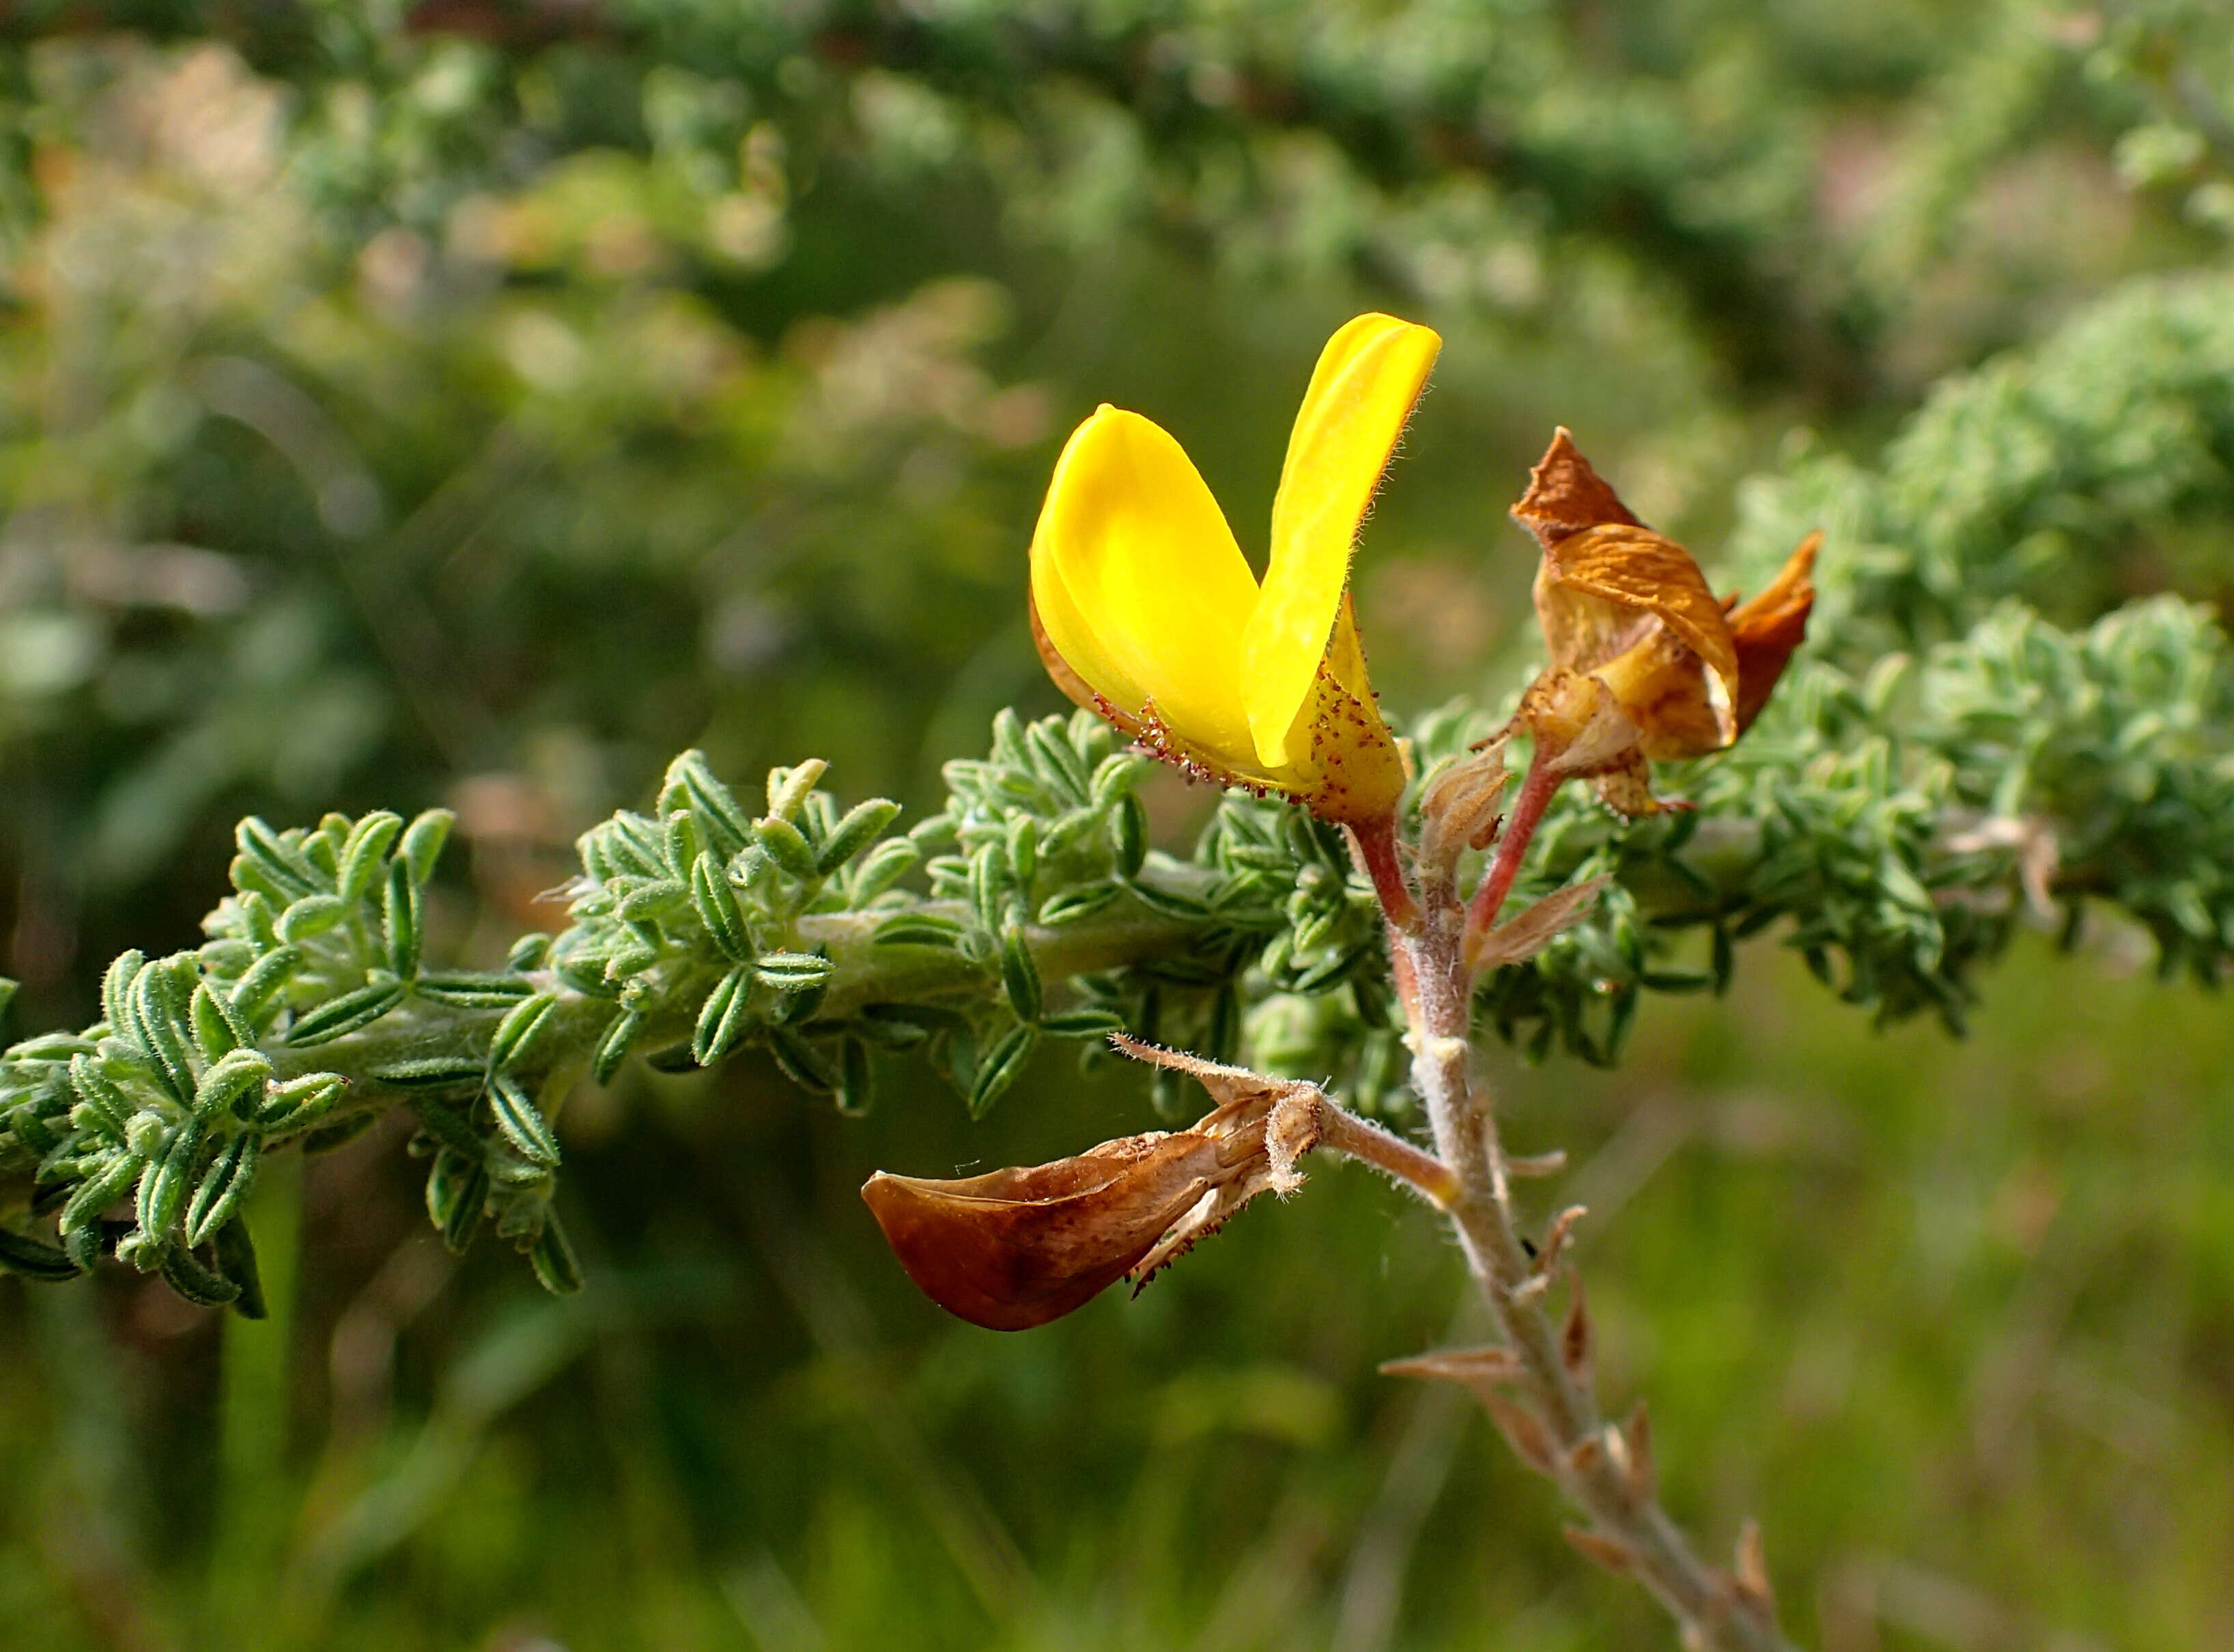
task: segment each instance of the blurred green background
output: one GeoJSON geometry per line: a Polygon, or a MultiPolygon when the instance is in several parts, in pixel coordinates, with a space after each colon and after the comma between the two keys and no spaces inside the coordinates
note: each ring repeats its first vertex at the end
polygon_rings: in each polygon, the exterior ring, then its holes
{"type": "MultiPolygon", "coordinates": [[[[1520,680],[1532,551],[1502,514],[1553,425],[1565,422],[1642,514],[1717,561],[1747,479],[1876,457],[1934,388],[2173,271],[2215,280],[2234,265],[2234,27],[2214,4],[1218,0],[817,0],[17,4],[0,17],[0,962],[23,985],[10,1035],[85,1019],[112,952],[192,944],[241,814],[454,806],[462,831],[437,919],[452,955],[485,961],[553,911],[575,832],[649,793],[672,752],[697,743],[727,775],[820,754],[840,792],[937,807],[941,761],[980,751],[995,708],[1054,709],[1022,620],[1023,545],[1062,434],[1103,399],[1171,428],[1258,547],[1292,407],[1331,326],[1375,306],[1440,327],[1446,355],[1366,539],[1358,602],[1386,702],[1406,713],[1520,680]]],[[[1593,1648],[1669,1644],[1650,1603],[1566,1551],[1551,1498],[1458,1398],[1380,1379],[1379,1360],[1474,1334],[1456,1260],[1421,1213],[1360,1172],[1328,1166],[1286,1207],[1257,1209],[1147,1293],[1014,1338],[948,1321],[891,1263],[853,1191],[873,1167],[930,1173],[1048,1158],[1153,1122],[1142,1087],[1048,1059],[981,1126],[934,1081],[846,1121],[748,1061],[688,1079],[637,1073],[569,1107],[565,1207],[593,1281],[559,1302],[496,1246],[455,1263],[428,1231],[396,1130],[271,1180],[257,1216],[278,1313],[225,1322],[132,1274],[58,1290],[0,1280],[0,1647],[166,1648],[1593,1648]]],[[[1718,1544],[1758,1514],[1792,1631],[1827,1650],[2234,1645],[2234,1028],[2217,998],[2149,979],[2146,941],[2104,924],[2074,958],[2028,941],[1999,972],[1967,1042],[1920,1024],[1874,1032],[1764,937],[1727,1001],[1651,1002],[1619,1072],[1493,1061],[1520,1151],[1568,1147],[1613,1408],[1650,1396],[1674,1511],[1718,1544]]],[[[2234,589],[2234,478],[2216,469],[2157,532],[2071,535],[2038,585],[2074,619],[2143,591],[2234,589]]]]}

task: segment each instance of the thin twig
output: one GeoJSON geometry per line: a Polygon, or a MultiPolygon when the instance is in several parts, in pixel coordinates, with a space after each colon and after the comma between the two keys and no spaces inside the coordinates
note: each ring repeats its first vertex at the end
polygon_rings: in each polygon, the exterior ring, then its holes
{"type": "MultiPolygon", "coordinates": [[[[1447,1210],[1511,1359],[1509,1392],[1484,1382],[1478,1390],[1517,1452],[1554,1480],[1590,1525],[1570,1534],[1579,1550],[1610,1570],[1633,1575],[1677,1618],[1689,1645],[1718,1652],[1789,1652],[1773,1619],[1754,1546],[1744,1578],[1702,1564],[1661,1505],[1649,1474],[1636,1472],[1628,1440],[1600,1415],[1591,1384],[1587,1316],[1577,1303],[1565,1325],[1556,1325],[1544,1305],[1551,1277],[1521,1241],[1493,1107],[1473,1079],[1469,1043],[1472,974],[1465,957],[1467,930],[1490,922],[1509,882],[1494,869],[1474,907],[1474,925],[1450,878],[1423,870],[1416,923],[1388,935],[1409,1026],[1414,1082],[1428,1112],[1439,1157],[1455,1177],[1459,1192],[1447,1210]]],[[[1529,813],[1538,775],[1532,767],[1503,852],[1529,813]]]]}
{"type": "Polygon", "coordinates": [[[1460,1184],[1447,1165],[1380,1126],[1345,1110],[1329,1098],[1321,1097],[1316,1117],[1320,1129],[1317,1146],[1364,1162],[1404,1184],[1440,1209],[1448,1210],[1460,1192],[1460,1184]]]}

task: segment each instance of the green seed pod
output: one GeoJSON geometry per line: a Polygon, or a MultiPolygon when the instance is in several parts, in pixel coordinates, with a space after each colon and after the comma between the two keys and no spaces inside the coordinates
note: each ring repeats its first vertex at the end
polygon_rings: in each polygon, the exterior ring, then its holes
{"type": "Polygon", "coordinates": [[[294,897],[294,891],[273,878],[251,857],[237,854],[230,860],[227,875],[232,886],[245,898],[251,896],[283,908],[294,897]]]}
{"type": "Polygon", "coordinates": [[[1002,911],[1009,884],[1003,843],[990,842],[980,846],[972,854],[969,861],[970,897],[979,929],[996,934],[1002,927],[1002,911]]]}
{"type": "Polygon", "coordinates": [[[1024,899],[1029,900],[1038,867],[1038,827],[1034,817],[1020,814],[1010,818],[1005,833],[1006,859],[1016,888],[1024,899]]]}
{"type": "Polygon", "coordinates": [[[207,1134],[207,1121],[198,1117],[189,1119],[176,1133],[162,1158],[141,1178],[138,1216],[139,1229],[152,1243],[168,1244],[172,1241],[200,1166],[201,1151],[207,1134]]]}
{"type": "Polygon", "coordinates": [[[214,1308],[232,1305],[241,1293],[239,1286],[223,1274],[205,1266],[184,1246],[173,1246],[161,1254],[160,1269],[167,1283],[181,1297],[199,1306],[214,1308]]]}
{"type": "Polygon", "coordinates": [[[259,817],[250,816],[238,822],[234,840],[241,856],[252,864],[278,891],[274,897],[284,904],[330,886],[330,882],[259,817]]]}
{"type": "Polygon", "coordinates": [[[1130,794],[1147,769],[1149,760],[1137,753],[1125,752],[1105,758],[1095,767],[1090,787],[1091,804],[1098,809],[1107,810],[1115,807],[1122,797],[1130,794]]]}
{"type": "Polygon", "coordinates": [[[855,905],[866,904],[890,889],[921,857],[921,848],[910,838],[897,838],[879,844],[857,864],[851,882],[851,899],[855,905]]]}
{"type": "Polygon", "coordinates": [[[1037,917],[1041,924],[1053,928],[1081,921],[1107,907],[1123,891],[1123,885],[1105,879],[1060,891],[1042,904],[1037,917]]]}
{"type": "Polygon", "coordinates": [[[991,753],[994,763],[1012,767],[1029,767],[1029,759],[1023,736],[1023,726],[1016,713],[1010,708],[1003,707],[996,713],[992,724],[991,753]]]}
{"type": "Polygon", "coordinates": [[[276,912],[286,903],[276,902],[258,891],[244,890],[237,893],[236,904],[242,917],[252,952],[259,954],[278,944],[276,929],[276,912]]]}
{"type": "Polygon", "coordinates": [[[66,1118],[72,1130],[111,1146],[122,1146],[126,1140],[121,1129],[112,1123],[108,1117],[83,1101],[79,1101],[71,1107],[66,1118]]]}
{"type": "Polygon", "coordinates": [[[260,1031],[269,1027],[271,1010],[303,956],[298,948],[281,945],[262,956],[232,987],[228,995],[232,1007],[251,1028],[260,1031]]]}
{"type": "Polygon", "coordinates": [[[731,790],[715,777],[702,752],[692,750],[683,754],[668,769],[668,782],[681,781],[710,839],[709,846],[724,861],[753,841],[750,820],[731,790]]]}
{"type": "Polygon", "coordinates": [[[132,1192],[148,1162],[142,1155],[128,1151],[114,1156],[102,1168],[80,1183],[62,1208],[58,1225],[65,1237],[95,1223],[101,1212],[132,1192]]]}
{"type": "MultiPolygon", "coordinates": [[[[464,1009],[506,1009],[531,996],[535,989],[532,982],[520,976],[486,972],[455,971],[435,974],[421,973],[413,984],[414,996],[428,1001],[464,1009]]],[[[548,948],[547,937],[532,937],[548,948]]]]}
{"type": "Polygon", "coordinates": [[[1082,1008],[1043,1015],[1038,1023],[1041,1030],[1046,1036],[1106,1039],[1110,1034],[1125,1030],[1123,1017],[1112,1010],[1091,1008],[1082,1008]]]}
{"type": "Polygon", "coordinates": [[[705,851],[704,838],[691,811],[685,806],[663,815],[663,826],[665,870],[675,878],[688,880],[693,865],[705,851]]]}
{"type": "Polygon", "coordinates": [[[176,960],[167,958],[153,962],[139,971],[126,998],[128,1031],[154,1063],[172,1096],[182,1103],[191,1103],[195,1085],[187,1035],[191,986],[181,983],[174,962],[186,962],[190,974],[197,972],[189,954],[176,960]]]}
{"type": "Polygon", "coordinates": [[[768,816],[787,821],[794,820],[808,798],[827,771],[827,763],[821,759],[810,759],[792,767],[773,767],[768,774],[767,789],[768,816]]]}
{"type": "Polygon", "coordinates": [[[0,1227],[0,1272],[16,1273],[40,1282],[58,1283],[76,1277],[82,1270],[68,1252],[0,1227]]]}
{"type": "Polygon", "coordinates": [[[1144,905],[1162,916],[1182,920],[1194,920],[1208,917],[1210,910],[1206,902],[1191,896],[1160,888],[1145,881],[1133,881],[1127,885],[1129,892],[1144,905]]]}
{"type": "Polygon", "coordinates": [[[681,880],[663,878],[636,885],[623,895],[617,908],[617,914],[625,923],[651,924],[682,909],[690,899],[689,885],[681,880]]]}
{"type": "Polygon", "coordinates": [[[1079,806],[1089,800],[1092,781],[1064,730],[1062,718],[1050,718],[1028,725],[1024,731],[1024,739],[1035,775],[1069,806],[1079,806]]]}
{"type": "Polygon", "coordinates": [[[118,1085],[105,1074],[94,1058],[81,1054],[71,1056],[69,1070],[70,1084],[82,1104],[100,1114],[107,1128],[122,1141],[137,1107],[118,1085]]]}
{"type": "Polygon", "coordinates": [[[414,1098],[410,1104],[413,1114],[418,1120],[426,1137],[438,1147],[462,1153],[478,1162],[484,1157],[482,1139],[461,1111],[433,1098],[414,1098]]]}
{"type": "Polygon", "coordinates": [[[794,880],[803,883],[813,881],[818,875],[817,855],[799,827],[781,815],[773,814],[755,823],[755,833],[760,846],[777,868],[794,880]]]}
{"type": "Polygon", "coordinates": [[[408,1091],[454,1090],[467,1087],[478,1089],[487,1070],[487,1061],[467,1055],[426,1056],[377,1064],[366,1068],[365,1076],[375,1082],[408,1091]]]}
{"type": "Polygon", "coordinates": [[[753,963],[754,973],[760,980],[787,993],[806,991],[826,984],[833,969],[830,960],[818,954],[781,951],[761,955],[753,963]]]}
{"type": "Polygon", "coordinates": [[[268,1086],[265,1100],[258,1110],[254,1122],[271,1133],[297,1130],[311,1124],[331,1112],[347,1092],[349,1081],[344,1075],[334,1073],[317,1073],[268,1086]]]}
{"type": "Polygon", "coordinates": [[[902,912],[880,923],[871,937],[875,945],[921,945],[955,950],[960,947],[967,932],[961,924],[934,912],[902,912]]]}
{"type": "Polygon", "coordinates": [[[104,1017],[111,1029],[122,1034],[129,1025],[128,995],[134,980],[146,962],[144,954],[135,949],[117,956],[106,972],[101,987],[104,1017]]]}

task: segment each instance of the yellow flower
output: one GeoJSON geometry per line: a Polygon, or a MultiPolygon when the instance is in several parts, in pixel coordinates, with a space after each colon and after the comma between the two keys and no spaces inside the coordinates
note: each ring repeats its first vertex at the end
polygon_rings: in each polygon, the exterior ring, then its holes
{"type": "Polygon", "coordinates": [[[1210,491],[1177,441],[1149,419],[1104,405],[1074,433],[1059,460],[1030,548],[1035,636],[1052,677],[1072,698],[1199,777],[1288,794],[1324,819],[1358,826],[1389,817],[1405,783],[1402,759],[1375,706],[1346,589],[1355,534],[1440,346],[1434,330],[1374,313],[1350,321],[1325,346],[1297,418],[1273,509],[1268,566],[1260,588],[1210,491]]]}

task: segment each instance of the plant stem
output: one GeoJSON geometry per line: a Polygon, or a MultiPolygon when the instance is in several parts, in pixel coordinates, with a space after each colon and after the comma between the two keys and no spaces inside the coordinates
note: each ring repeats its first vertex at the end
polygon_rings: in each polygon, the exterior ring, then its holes
{"type": "MultiPolygon", "coordinates": [[[[1456,1179],[1456,1197],[1447,1205],[1454,1231],[1511,1357],[1519,1416],[1515,1420],[1492,1405],[1517,1450],[1553,1480],[1591,1523],[1577,1545],[1610,1568],[1631,1573],[1676,1617],[1689,1645],[1724,1652],[1788,1652],[1763,1590],[1703,1566],[1658,1502],[1645,1452],[1601,1418],[1591,1385],[1587,1329],[1578,1296],[1566,1329],[1555,1328],[1543,1304],[1551,1280],[1521,1240],[1491,1098],[1473,1084],[1469,1041],[1472,974],[1463,957],[1469,914],[1447,875],[1423,882],[1417,926],[1389,932],[1395,975],[1409,1022],[1414,1081],[1428,1113],[1438,1155],[1456,1179]]],[[[1514,826],[1528,806],[1525,787],[1514,826]]]]}
{"type": "Polygon", "coordinates": [[[1321,1096],[1316,1112],[1320,1147],[1365,1163],[1404,1184],[1436,1207],[1447,1211],[1460,1193],[1460,1184],[1447,1165],[1381,1126],[1347,1111],[1329,1097],[1321,1096]]]}
{"type": "Polygon", "coordinates": [[[1565,776],[1556,770],[1541,741],[1532,751],[1530,764],[1511,814],[1500,834],[1493,859],[1466,914],[1465,930],[1468,941],[1486,933],[1494,923],[1516,878],[1529,845],[1549,804],[1565,776]]]}

